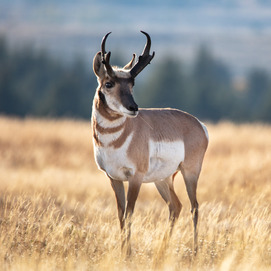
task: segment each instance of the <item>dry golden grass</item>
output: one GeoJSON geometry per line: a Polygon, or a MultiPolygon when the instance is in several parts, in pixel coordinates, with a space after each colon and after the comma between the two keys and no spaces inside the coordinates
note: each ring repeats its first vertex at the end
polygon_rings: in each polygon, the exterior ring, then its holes
{"type": "Polygon", "coordinates": [[[143,185],[134,213],[132,231],[132,257],[126,260],[120,253],[120,232],[114,195],[106,176],[97,170],[93,160],[90,123],[74,121],[18,120],[1,117],[0,125],[0,270],[179,270],[271,270],[271,126],[257,125],[236,125],[229,123],[209,125],[210,141],[198,187],[198,198],[200,205],[199,238],[199,252],[195,259],[192,255],[192,226],[189,202],[181,176],[176,179],[176,190],[183,205],[183,209],[167,249],[162,258],[158,259],[158,253],[167,225],[168,210],[153,184],[143,185]]]}

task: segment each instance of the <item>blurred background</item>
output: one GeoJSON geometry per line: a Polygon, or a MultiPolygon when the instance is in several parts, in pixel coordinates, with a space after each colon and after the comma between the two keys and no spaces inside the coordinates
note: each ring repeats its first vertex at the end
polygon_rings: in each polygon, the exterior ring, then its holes
{"type": "Polygon", "coordinates": [[[133,52],[140,54],[145,44],[145,36],[138,31],[143,30],[149,33],[152,39],[152,48],[156,53],[152,63],[137,78],[135,89],[136,100],[140,107],[175,107],[189,112],[204,120],[212,121],[229,120],[238,122],[249,121],[271,122],[271,0],[191,0],[187,1],[171,0],[126,1],[122,0],[80,0],[76,1],[66,0],[0,0],[0,115],[20,116],[90,118],[93,97],[97,84],[96,79],[92,71],[92,60],[96,52],[100,50],[101,39],[107,32],[112,31],[107,43],[107,50],[112,52],[111,64],[124,65],[130,61],[133,52]]]}

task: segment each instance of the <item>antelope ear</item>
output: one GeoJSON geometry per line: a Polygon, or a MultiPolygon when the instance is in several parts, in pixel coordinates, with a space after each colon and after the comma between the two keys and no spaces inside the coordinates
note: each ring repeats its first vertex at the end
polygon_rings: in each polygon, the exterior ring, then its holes
{"type": "Polygon", "coordinates": [[[103,62],[102,64],[102,59],[101,52],[98,52],[95,56],[93,60],[93,70],[96,76],[99,77],[99,78],[104,76],[105,74],[105,68],[103,62]]]}
{"type": "Polygon", "coordinates": [[[123,67],[123,69],[128,70],[132,69],[135,63],[136,55],[137,54],[133,54],[132,60],[127,64],[123,67]]]}

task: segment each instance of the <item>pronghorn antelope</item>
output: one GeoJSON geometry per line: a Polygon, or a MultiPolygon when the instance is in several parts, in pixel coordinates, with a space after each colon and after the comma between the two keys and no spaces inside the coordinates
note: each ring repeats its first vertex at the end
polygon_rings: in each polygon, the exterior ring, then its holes
{"type": "Polygon", "coordinates": [[[160,194],[169,207],[171,226],[179,216],[182,206],[174,190],[173,181],[178,170],[182,173],[191,204],[194,227],[194,244],[196,252],[197,241],[198,202],[196,196],[197,183],[200,173],[205,152],[208,145],[208,133],[205,125],[192,115],[176,109],[139,109],[133,98],[133,89],[135,78],[150,62],[154,56],[154,52],[150,55],[151,40],[149,34],[141,31],[148,39],[142,54],[135,64],[135,54],[130,62],[122,68],[110,66],[110,52],[106,53],[105,48],[106,39],[111,32],[104,36],[101,45],[101,51],[96,54],[93,61],[93,69],[98,81],[98,85],[93,103],[92,116],[92,123],[94,150],[95,159],[98,166],[109,178],[116,197],[120,226],[124,237],[122,245],[130,247],[129,242],[130,238],[131,218],[140,188],[142,183],[154,182],[160,194]],[[123,181],[128,181],[127,205],[125,195],[123,181]]]}

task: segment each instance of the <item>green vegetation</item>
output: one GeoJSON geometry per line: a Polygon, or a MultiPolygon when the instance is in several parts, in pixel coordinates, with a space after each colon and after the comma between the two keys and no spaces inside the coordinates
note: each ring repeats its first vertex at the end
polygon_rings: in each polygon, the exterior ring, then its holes
{"type": "MultiPolygon", "coordinates": [[[[199,49],[189,71],[179,61],[170,56],[166,57],[159,63],[155,62],[148,71],[148,76],[143,77],[136,85],[135,90],[136,100],[140,107],[175,107],[189,112],[205,120],[217,121],[224,119],[239,121],[271,121],[271,76],[265,70],[257,68],[252,69],[247,75],[241,90],[234,84],[230,69],[226,64],[215,58],[207,48],[203,46],[199,49]]],[[[4,36],[0,40],[0,114],[23,116],[70,117],[89,118],[91,111],[92,100],[97,84],[91,69],[91,58],[88,66],[85,65],[85,61],[79,58],[71,62],[56,60],[44,51],[36,51],[27,46],[18,49],[10,49],[4,36]]],[[[113,63],[122,62],[118,59],[113,63]]]]}

